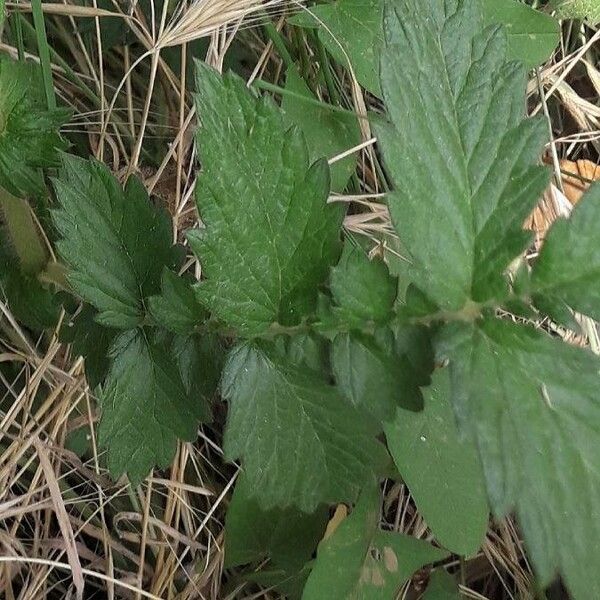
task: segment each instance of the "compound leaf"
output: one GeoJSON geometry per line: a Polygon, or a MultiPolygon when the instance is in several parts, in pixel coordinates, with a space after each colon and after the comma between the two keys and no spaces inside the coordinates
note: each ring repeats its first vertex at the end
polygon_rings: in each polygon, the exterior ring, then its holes
{"type": "Polygon", "coordinates": [[[60,166],[59,152],[68,146],[59,134],[59,128],[68,118],[69,112],[63,109],[47,110],[40,67],[34,64],[21,61],[14,61],[4,55],[0,60],[0,186],[13,195],[22,196],[44,194],[46,190],[43,176],[39,169],[60,166]]]}
{"type": "Polygon", "coordinates": [[[153,207],[143,186],[138,179],[131,177],[124,189],[103,164],[65,155],[62,173],[54,183],[61,208],[54,212],[54,220],[62,238],[57,244],[59,252],[70,268],[69,281],[74,290],[85,300],[98,309],[98,321],[104,325],[121,328],[134,327],[142,322],[145,314],[144,298],[159,291],[161,273],[165,266],[172,266],[177,262],[178,252],[172,244],[171,224],[167,215],[153,207]]]}
{"type": "Polygon", "coordinates": [[[205,228],[193,233],[189,239],[202,264],[205,279],[197,288],[198,296],[214,315],[244,335],[252,336],[264,332],[273,322],[292,326],[315,310],[318,286],[326,280],[329,268],[339,254],[339,237],[344,209],[338,204],[327,204],[329,189],[329,170],[325,159],[309,166],[308,151],[303,136],[297,128],[288,129],[282,112],[267,98],[260,100],[254,97],[240,78],[232,73],[222,77],[205,65],[198,63],[198,83],[197,106],[202,125],[198,133],[198,149],[203,167],[197,190],[197,202],[205,228]]]}
{"type": "Polygon", "coordinates": [[[434,372],[431,387],[424,389],[425,409],[418,413],[400,409],[396,411],[395,419],[384,427],[389,450],[402,477],[408,486],[420,512],[440,544],[455,553],[469,556],[477,552],[486,533],[489,513],[482,469],[475,445],[458,431],[450,402],[450,382],[448,368],[434,372]]]}
{"type": "Polygon", "coordinates": [[[504,31],[497,27],[484,28],[480,1],[452,0],[445,2],[423,2],[419,0],[398,0],[387,5],[384,22],[385,40],[381,63],[382,88],[390,122],[374,124],[385,162],[395,190],[388,198],[392,222],[411,258],[410,277],[429,300],[444,310],[458,311],[470,301],[484,302],[505,294],[506,286],[503,274],[512,260],[525,249],[531,237],[521,229],[523,221],[535,205],[549,178],[544,167],[531,166],[537,159],[547,133],[543,119],[522,120],[525,107],[525,69],[518,64],[506,62],[507,41],[504,31]]]}
{"type": "Polygon", "coordinates": [[[303,600],[320,600],[324,598],[343,598],[349,600],[394,600],[402,587],[415,571],[427,564],[444,559],[448,553],[421,540],[397,533],[379,530],[380,508],[380,492],[378,486],[371,485],[363,491],[356,507],[350,516],[343,520],[333,534],[319,545],[317,558],[304,590],[303,600]]]}
{"type": "Polygon", "coordinates": [[[328,519],[328,509],[322,505],[313,513],[304,513],[293,507],[281,509],[275,508],[265,511],[257,501],[245,477],[242,475],[237,481],[234,493],[228,508],[225,522],[226,538],[225,567],[230,567],[245,564],[269,557],[275,565],[289,571],[299,570],[311,557],[325,531],[328,519]]]}
{"type": "Polygon", "coordinates": [[[560,219],[555,222],[548,234],[532,273],[531,288],[534,298],[538,297],[540,308],[548,304],[550,299],[557,305],[565,304],[579,312],[600,320],[600,248],[597,242],[600,232],[600,184],[594,184],[573,211],[569,220],[560,219]]]}
{"type": "Polygon", "coordinates": [[[102,415],[99,431],[99,444],[107,449],[107,461],[110,472],[116,476],[126,472],[133,483],[141,481],[155,464],[163,468],[169,465],[175,453],[177,439],[191,441],[196,437],[197,423],[204,415],[205,408],[199,398],[191,397],[187,392],[174,361],[163,342],[150,339],[146,330],[138,329],[122,333],[115,341],[110,351],[112,363],[105,382],[100,391],[102,415]]]}
{"type": "Polygon", "coordinates": [[[222,395],[230,404],[224,443],[225,456],[231,460],[241,458],[248,482],[264,509],[293,505],[307,512],[313,512],[319,504],[354,500],[364,482],[387,463],[387,454],[375,437],[379,430],[366,414],[354,408],[340,396],[336,389],[326,383],[318,373],[291,365],[282,360],[280,354],[266,344],[243,344],[233,350],[225,367],[222,382],[222,395]]]}
{"type": "Polygon", "coordinates": [[[573,598],[579,600],[600,596],[600,576],[597,569],[600,526],[600,405],[598,398],[600,382],[600,360],[588,351],[568,345],[532,328],[489,317],[474,325],[456,324],[447,325],[440,341],[440,356],[449,358],[452,378],[452,401],[462,426],[475,439],[484,468],[490,502],[496,515],[501,516],[515,508],[531,559],[542,585],[548,585],[559,570],[573,598]]]}

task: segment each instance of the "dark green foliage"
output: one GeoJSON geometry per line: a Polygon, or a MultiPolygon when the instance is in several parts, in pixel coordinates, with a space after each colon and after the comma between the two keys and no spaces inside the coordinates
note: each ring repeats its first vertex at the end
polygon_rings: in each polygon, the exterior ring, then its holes
{"type": "Polygon", "coordinates": [[[0,59],[0,187],[18,197],[45,194],[46,190],[41,169],[59,166],[59,150],[66,148],[66,144],[59,134],[58,129],[68,118],[68,111],[61,109],[47,110],[41,78],[41,72],[38,65],[14,61],[3,55],[0,59]]]}
{"type": "MultiPolygon", "coordinates": [[[[372,120],[391,193],[385,197],[405,262],[390,274],[388,264],[348,238],[342,251],[342,225],[345,211],[342,203],[330,202],[331,174],[326,158],[354,144],[359,131],[346,114],[317,106],[309,88],[292,66],[288,71],[288,94],[281,109],[270,98],[259,98],[233,73],[222,76],[200,62],[197,66],[199,184],[196,192],[202,227],[190,233],[189,242],[202,267],[199,282],[175,274],[182,265],[168,216],[155,208],[137,178],[130,178],[124,188],[103,165],[67,156],[56,182],[58,209],[53,213],[60,238],[57,248],[68,269],[70,289],[84,308],[65,324],[63,338],[84,358],[89,383],[97,388],[103,414],[98,434],[114,477],[126,472],[137,483],[154,467],[168,467],[178,440],[195,441],[198,424],[212,419],[213,402],[220,397],[228,405],[223,444],[226,460],[242,463],[226,522],[226,567],[268,565],[241,577],[273,587],[292,598],[392,600],[419,567],[446,559],[449,550],[464,555],[476,554],[487,526],[488,506],[497,518],[515,511],[526,541],[528,556],[543,587],[559,573],[574,600],[600,597],[600,577],[597,574],[600,509],[600,359],[544,333],[498,317],[498,309],[509,308],[522,316],[548,315],[571,326],[574,310],[600,319],[599,186],[592,190],[569,218],[554,225],[531,271],[522,257],[532,238],[521,226],[550,179],[547,170],[537,163],[548,132],[543,118],[525,119],[526,68],[513,61],[527,46],[514,38],[523,33],[543,36],[543,50],[531,58],[530,66],[549,52],[555,22],[507,0],[491,8],[484,0],[339,0],[314,7],[349,56],[341,56],[320,28],[317,37],[340,63],[355,62],[357,80],[382,97],[386,114],[372,120]],[[379,482],[387,474],[406,483],[440,548],[381,527],[379,482]],[[332,507],[345,502],[351,514],[323,533],[332,507]],[[512,25],[509,34],[496,21],[512,25]]],[[[55,324],[54,297],[38,282],[48,259],[45,248],[27,258],[12,236],[16,267],[3,260],[2,285],[14,314],[33,329],[55,324]]],[[[39,165],[25,157],[22,162],[35,167],[53,167],[59,142],[53,115],[39,117],[28,153],[41,144],[39,165]]],[[[457,598],[455,580],[443,571],[435,571],[425,598],[457,598]]],[[[343,189],[354,169],[353,159],[332,168],[335,186],[343,189]]],[[[7,133],[19,126],[20,106],[13,102],[5,117],[7,133]]],[[[9,86],[7,98],[22,97],[22,85],[9,86]]],[[[216,426],[221,426],[222,405],[215,401],[216,426]]],[[[0,85],[10,63],[0,62],[0,85]]],[[[12,194],[22,194],[20,171],[12,194]]],[[[303,27],[315,27],[315,21],[297,17],[303,27]]]]}

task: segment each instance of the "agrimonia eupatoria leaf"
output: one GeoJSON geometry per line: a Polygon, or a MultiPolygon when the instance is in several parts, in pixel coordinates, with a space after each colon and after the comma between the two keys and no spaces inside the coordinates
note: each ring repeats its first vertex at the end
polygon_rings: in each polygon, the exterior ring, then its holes
{"type": "Polygon", "coordinates": [[[151,339],[148,331],[139,328],[121,334],[115,341],[110,351],[112,363],[105,382],[100,390],[102,416],[99,431],[99,444],[107,449],[109,471],[115,476],[127,472],[131,481],[135,483],[141,481],[155,464],[163,468],[169,465],[175,453],[177,438],[189,441],[195,439],[198,423],[205,415],[206,410],[201,398],[191,396],[183,383],[177,366],[164,342],[151,339]]]}
{"type": "Polygon", "coordinates": [[[17,197],[46,194],[46,189],[41,169],[60,166],[59,151],[66,149],[67,145],[59,133],[59,128],[68,119],[69,111],[61,109],[47,110],[42,79],[39,65],[13,60],[4,55],[0,60],[0,187],[17,197]]]}
{"type": "Polygon", "coordinates": [[[238,76],[229,74],[222,77],[203,63],[197,63],[197,107],[201,125],[197,135],[198,149],[203,168],[198,180],[197,195],[198,208],[205,227],[190,234],[189,241],[202,263],[204,279],[197,288],[198,297],[214,315],[244,336],[251,337],[265,332],[274,322],[285,326],[297,324],[315,310],[318,286],[327,279],[329,268],[339,255],[339,239],[344,210],[338,203],[328,204],[329,170],[325,159],[309,165],[308,151],[303,136],[297,128],[289,129],[281,112],[269,98],[257,99],[238,76]]]}
{"type": "Polygon", "coordinates": [[[532,562],[542,585],[548,585],[559,570],[574,600],[600,597],[600,577],[596,568],[599,554],[600,525],[600,402],[597,395],[600,384],[600,360],[588,351],[570,346],[532,328],[488,317],[473,325],[454,323],[446,326],[441,334],[439,348],[440,358],[449,358],[452,380],[452,400],[461,425],[476,442],[486,477],[488,494],[494,513],[499,517],[515,509],[532,562]]]}
{"type": "Polygon", "coordinates": [[[230,354],[222,378],[222,395],[229,403],[228,421],[225,433],[224,448],[226,457],[231,460],[240,458],[249,484],[264,509],[294,505],[304,511],[313,512],[319,504],[354,500],[363,484],[387,464],[387,453],[375,437],[378,432],[377,424],[349,403],[316,372],[288,364],[274,348],[265,343],[239,345],[230,354]]]}
{"type": "Polygon", "coordinates": [[[420,512],[440,544],[455,553],[470,556],[477,552],[486,533],[489,513],[482,469],[476,448],[470,439],[460,434],[456,425],[451,403],[449,369],[441,369],[434,372],[430,388],[424,388],[425,409],[419,413],[398,409],[393,420],[384,426],[388,447],[401,476],[409,488],[420,512]]]}
{"type": "Polygon", "coordinates": [[[600,233],[600,184],[594,184],[574,209],[569,219],[558,219],[548,233],[539,257],[534,266],[531,281],[531,291],[534,300],[541,310],[551,299],[554,305],[567,305],[579,312],[590,316],[597,320],[600,320],[600,248],[598,244],[600,233]]]}
{"type": "Polygon", "coordinates": [[[423,541],[391,531],[383,531],[379,528],[380,512],[380,491],[378,486],[372,484],[364,489],[355,508],[350,516],[344,519],[331,536],[320,543],[315,563],[304,590],[303,600],[321,600],[325,598],[342,598],[350,600],[394,600],[402,587],[419,568],[447,557],[448,553],[423,541]]]}
{"type": "Polygon", "coordinates": [[[444,311],[459,311],[471,301],[486,302],[507,293],[503,274],[513,259],[526,248],[530,238],[521,225],[549,181],[545,168],[534,166],[547,134],[543,119],[523,120],[526,76],[523,66],[506,61],[506,35],[499,27],[484,28],[480,1],[423,2],[419,0],[397,0],[386,5],[384,24],[385,40],[381,62],[381,82],[389,120],[388,124],[373,124],[395,192],[387,197],[392,221],[411,259],[410,278],[425,296],[444,311]]]}
{"type": "Polygon", "coordinates": [[[62,238],[56,246],[69,268],[68,279],[75,292],[98,310],[97,320],[104,325],[126,329],[139,325],[145,316],[144,298],[159,292],[162,268],[175,266],[179,258],[177,250],[172,244],[172,233],[169,217],[151,204],[146,191],[138,179],[131,176],[124,189],[103,164],[65,155],[61,174],[54,183],[60,207],[54,214],[55,223],[62,238]]]}

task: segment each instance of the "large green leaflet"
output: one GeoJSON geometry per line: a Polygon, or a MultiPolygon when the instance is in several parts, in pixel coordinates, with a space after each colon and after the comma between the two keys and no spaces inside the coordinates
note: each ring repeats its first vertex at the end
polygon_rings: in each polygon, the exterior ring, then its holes
{"type": "Polygon", "coordinates": [[[170,220],[165,212],[158,210],[150,203],[148,195],[140,181],[131,176],[124,189],[104,165],[65,155],[62,172],[54,184],[61,209],[54,212],[54,220],[62,238],[57,244],[59,252],[70,268],[69,281],[75,291],[98,310],[97,320],[104,325],[126,329],[137,326],[143,321],[146,311],[143,299],[159,291],[161,274],[164,267],[175,266],[179,254],[171,244],[172,236],[170,220]]]}
{"type": "Polygon", "coordinates": [[[508,58],[522,61],[526,67],[532,68],[543,63],[547,60],[559,43],[559,33],[560,29],[558,21],[549,15],[544,13],[516,0],[483,0],[484,20],[486,24],[504,24],[508,38],[508,58]]]}
{"type": "Polygon", "coordinates": [[[600,319],[600,248],[596,242],[600,235],[600,184],[595,184],[577,206],[568,220],[560,219],[554,224],[548,234],[532,274],[531,289],[534,299],[546,303],[550,300],[567,305],[581,313],[600,319]]]}
{"type": "Polygon", "coordinates": [[[418,413],[398,409],[394,420],[384,426],[388,446],[400,473],[409,488],[419,510],[439,543],[453,552],[469,556],[478,551],[486,532],[489,513],[482,470],[476,450],[471,441],[458,432],[450,401],[450,382],[447,368],[435,372],[431,386],[425,390],[425,409],[418,413]]]}
{"type": "Polygon", "coordinates": [[[319,547],[316,561],[304,591],[303,600],[321,600],[325,598],[342,598],[346,600],[394,600],[402,587],[416,570],[427,564],[441,560],[447,556],[446,552],[423,541],[391,531],[384,531],[379,528],[380,512],[380,492],[378,486],[371,485],[365,488],[353,513],[341,523],[330,538],[324,540],[319,547]]]}
{"type": "Polygon", "coordinates": [[[387,456],[383,447],[375,438],[379,430],[366,413],[356,409],[317,373],[288,364],[269,344],[240,345],[232,351],[223,373],[222,395],[230,404],[224,443],[226,458],[233,460],[241,457],[248,482],[264,508],[293,505],[311,513],[319,504],[354,500],[363,484],[385,465],[387,456]]]}
{"type": "Polygon", "coordinates": [[[303,136],[297,128],[287,126],[280,110],[269,99],[257,100],[234,73],[222,77],[199,62],[197,106],[202,124],[198,134],[198,148],[203,167],[198,183],[197,202],[205,228],[190,235],[190,243],[200,259],[205,279],[197,288],[199,298],[216,316],[243,335],[252,336],[265,332],[274,323],[294,326],[315,309],[318,286],[326,280],[329,267],[337,259],[340,230],[344,209],[338,204],[326,204],[329,193],[329,168],[324,159],[309,166],[308,150],[303,136]]]}
{"type": "Polygon", "coordinates": [[[558,569],[575,600],[600,597],[600,575],[596,567],[600,550],[600,399],[600,361],[588,351],[569,346],[529,327],[495,319],[487,318],[474,325],[458,324],[448,325],[442,337],[439,356],[449,358],[452,373],[453,401],[462,425],[476,439],[486,475],[488,492],[494,512],[500,516],[515,508],[533,564],[543,586],[550,583],[558,569]]]}
{"type": "Polygon", "coordinates": [[[162,340],[153,340],[149,331],[138,329],[122,333],[115,341],[111,349],[112,364],[100,394],[102,418],[99,430],[99,444],[108,449],[108,466],[113,476],[126,472],[134,483],[141,481],[155,465],[164,468],[170,464],[175,452],[177,439],[192,440],[196,437],[197,424],[205,415],[206,410],[201,398],[189,395],[181,379],[176,364],[162,340]]]}
{"type": "Polygon", "coordinates": [[[484,30],[480,3],[457,0],[443,3],[399,0],[388,5],[384,25],[386,40],[381,63],[382,86],[390,123],[375,127],[386,165],[396,191],[387,198],[392,221],[411,257],[411,278],[424,295],[446,312],[459,310],[472,300],[483,302],[505,294],[503,273],[510,263],[527,245],[529,237],[522,229],[522,224],[548,182],[548,175],[542,167],[533,166],[547,133],[545,123],[539,119],[524,120],[525,72],[517,63],[505,63],[506,38],[502,30],[492,27],[484,30]]]}

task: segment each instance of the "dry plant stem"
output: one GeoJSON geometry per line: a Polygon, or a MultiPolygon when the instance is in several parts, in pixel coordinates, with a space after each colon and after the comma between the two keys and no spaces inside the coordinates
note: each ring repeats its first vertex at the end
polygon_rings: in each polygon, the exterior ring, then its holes
{"type": "MultiPolygon", "coordinates": [[[[98,501],[102,526],[102,541],[104,550],[106,565],[106,573],[113,574],[113,559],[112,548],[109,542],[109,536],[104,509],[105,498],[101,484],[95,483],[98,495],[98,501]]],[[[87,420],[90,433],[92,452],[93,452],[94,470],[97,476],[101,475],[98,458],[98,453],[95,428],[89,392],[86,389],[85,396],[87,420]]],[[[107,591],[109,600],[114,600],[114,584],[109,581],[107,591]]]]}
{"type": "Polygon", "coordinates": [[[33,443],[36,449],[40,462],[40,466],[44,474],[49,490],[61,532],[65,543],[66,551],[72,574],[78,600],[82,600],[84,591],[84,581],[78,553],[76,548],[75,539],[63,501],[53,468],[48,457],[47,451],[38,439],[34,439],[33,443]]]}

